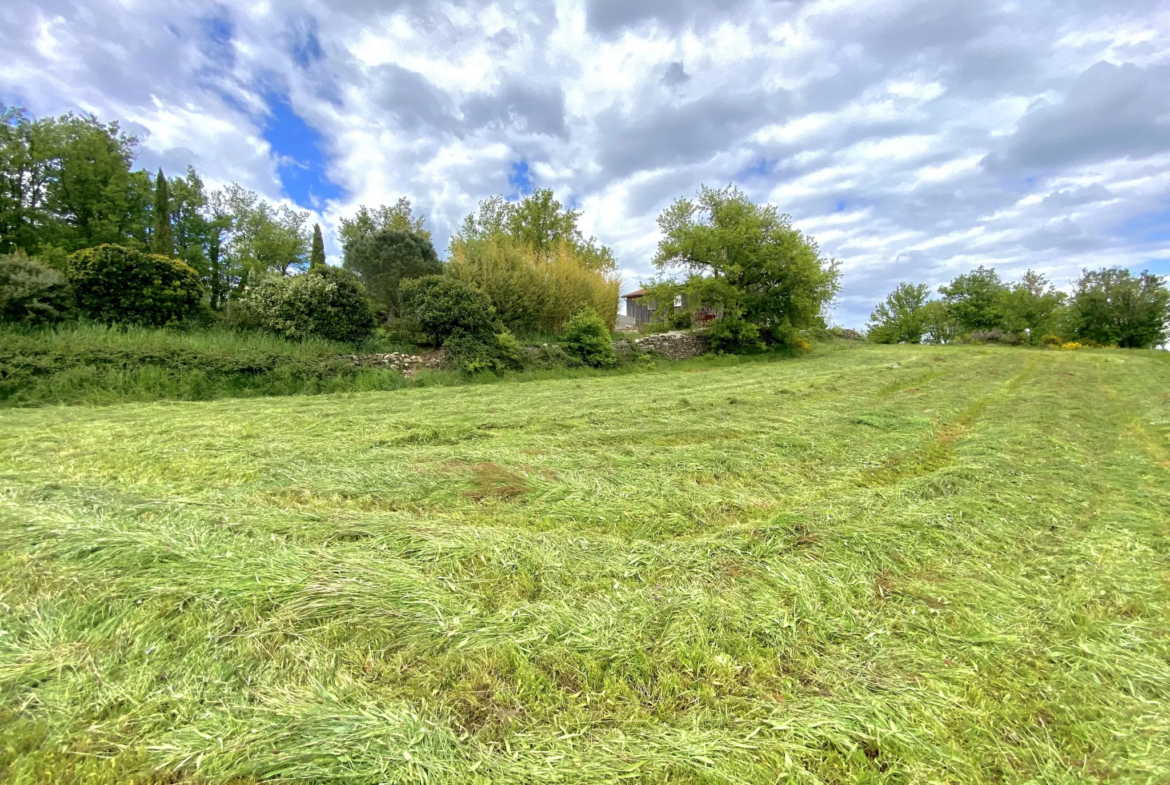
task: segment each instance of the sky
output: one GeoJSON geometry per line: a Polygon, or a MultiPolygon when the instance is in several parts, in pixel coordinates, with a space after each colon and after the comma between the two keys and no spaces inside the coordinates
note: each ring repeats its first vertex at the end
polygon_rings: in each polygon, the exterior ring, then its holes
{"type": "Polygon", "coordinates": [[[120,122],[140,139],[139,166],[179,174],[193,164],[211,187],[232,181],[315,212],[336,260],[338,221],[361,205],[391,204],[405,195],[426,218],[441,255],[453,229],[481,198],[552,188],[561,201],[582,210],[582,228],[615,250],[628,292],[652,274],[658,216],[672,201],[707,186],[739,185],[753,200],[775,204],[841,265],[843,287],[830,321],[861,328],[874,305],[901,280],[937,286],[982,263],[1012,279],[1031,267],[1066,288],[1084,267],[1121,266],[1170,275],[1170,0],[458,0],[270,0],[248,4],[128,0],[5,0],[0,18],[0,102],[25,107],[38,116],[77,110],[120,122]]]}

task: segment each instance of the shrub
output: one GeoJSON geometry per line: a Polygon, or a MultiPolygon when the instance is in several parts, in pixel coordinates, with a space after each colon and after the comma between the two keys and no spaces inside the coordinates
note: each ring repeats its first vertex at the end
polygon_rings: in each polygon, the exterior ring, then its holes
{"type": "Polygon", "coordinates": [[[495,314],[490,300],[485,294],[469,284],[456,278],[434,275],[404,281],[400,290],[400,294],[404,315],[414,320],[422,331],[436,346],[445,344],[447,339],[460,332],[485,340],[485,336],[494,335],[499,332],[495,322],[495,314]]]}
{"type": "Polygon", "coordinates": [[[1063,342],[1059,336],[1048,334],[1041,337],[1041,342],[1045,347],[1059,348],[1063,342]]]}
{"type": "Polygon", "coordinates": [[[266,278],[249,287],[242,301],[243,308],[258,327],[290,339],[302,339],[313,336],[344,342],[358,342],[370,337],[375,325],[375,318],[362,285],[351,272],[326,266],[295,276],[266,278]]]}
{"type": "Polygon", "coordinates": [[[38,325],[58,321],[68,316],[73,304],[72,290],[66,277],[62,273],[20,253],[0,257],[0,321],[25,323],[38,325]]]}
{"type": "Polygon", "coordinates": [[[443,346],[450,366],[468,374],[484,372],[502,373],[507,370],[521,370],[524,365],[523,352],[519,343],[513,335],[506,330],[498,334],[485,336],[472,334],[459,330],[447,338],[443,346]]]}
{"type": "Polygon", "coordinates": [[[844,340],[865,340],[865,335],[855,330],[849,328],[833,327],[826,331],[828,336],[834,338],[844,340]]]}
{"type": "Polygon", "coordinates": [[[175,325],[187,323],[204,315],[203,289],[196,271],[181,260],[141,252],[115,245],[103,245],[76,252],[69,257],[69,275],[75,292],[77,307],[82,314],[96,321],[111,323],[117,322],[153,326],[175,325]]]}
{"type": "Polygon", "coordinates": [[[568,323],[563,337],[563,341],[566,351],[586,364],[593,367],[609,368],[617,366],[617,356],[609,332],[603,319],[591,307],[577,312],[568,323]]]}
{"type": "Polygon", "coordinates": [[[757,326],[740,318],[728,317],[718,320],[708,329],[706,334],[712,350],[718,353],[734,353],[755,350],[762,350],[764,346],[757,326]]]}

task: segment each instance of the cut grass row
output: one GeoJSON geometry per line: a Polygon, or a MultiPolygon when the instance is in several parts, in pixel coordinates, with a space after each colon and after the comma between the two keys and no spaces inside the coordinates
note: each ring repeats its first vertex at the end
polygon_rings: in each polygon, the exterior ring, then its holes
{"type": "Polygon", "coordinates": [[[30,782],[548,782],[1158,782],[1170,772],[1170,469],[1170,366],[1156,353],[1047,353],[995,348],[867,347],[788,362],[695,368],[685,372],[329,397],[0,412],[0,599],[6,612],[0,648],[0,780],[30,782]]]}

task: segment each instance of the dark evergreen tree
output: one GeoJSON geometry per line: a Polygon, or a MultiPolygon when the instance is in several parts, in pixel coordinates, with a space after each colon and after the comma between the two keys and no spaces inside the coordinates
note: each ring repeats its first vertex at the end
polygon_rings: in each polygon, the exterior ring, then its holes
{"type": "Polygon", "coordinates": [[[174,257],[174,241],[171,220],[170,202],[167,182],[163,172],[160,167],[155,184],[155,194],[153,210],[153,230],[151,240],[151,251],[156,254],[168,257],[174,257]]]}
{"type": "Polygon", "coordinates": [[[322,233],[319,224],[315,224],[310,257],[310,269],[316,269],[323,268],[326,264],[326,260],[322,233]]]}

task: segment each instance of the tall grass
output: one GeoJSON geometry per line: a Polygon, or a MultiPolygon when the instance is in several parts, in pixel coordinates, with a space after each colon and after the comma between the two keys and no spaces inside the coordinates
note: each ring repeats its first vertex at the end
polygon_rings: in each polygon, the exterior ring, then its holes
{"type": "Polygon", "coordinates": [[[448,273],[477,286],[489,295],[502,321],[515,333],[558,332],[574,313],[587,306],[597,310],[611,330],[616,322],[620,277],[612,271],[594,269],[565,241],[546,253],[504,236],[495,236],[486,239],[454,244],[447,266],[448,273]]]}

